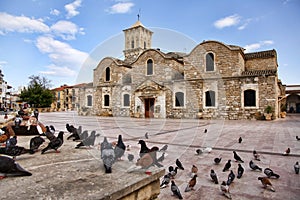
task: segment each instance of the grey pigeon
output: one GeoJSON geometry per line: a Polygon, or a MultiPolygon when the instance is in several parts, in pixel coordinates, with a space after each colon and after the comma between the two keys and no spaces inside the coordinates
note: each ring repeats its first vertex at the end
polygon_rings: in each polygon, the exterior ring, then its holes
{"type": "Polygon", "coordinates": [[[176,159],[176,164],[179,169],[184,170],[184,168],[180,160],[178,159],[176,159]]]}
{"type": "Polygon", "coordinates": [[[253,155],[255,160],[260,161],[260,155],[255,151],[257,150],[253,150],[253,155]]]}
{"type": "Polygon", "coordinates": [[[233,151],[234,157],[234,159],[238,162],[244,163],[244,162],[241,158],[236,152],[237,151],[233,151]]]}
{"type": "Polygon", "coordinates": [[[161,153],[163,154],[156,160],[159,162],[163,162],[163,161],[165,157],[165,153],[161,153]]]}
{"type": "Polygon", "coordinates": [[[42,148],[41,154],[43,154],[47,151],[51,149],[53,149],[57,152],[55,153],[59,153],[58,148],[60,148],[62,145],[64,141],[63,138],[64,132],[62,131],[60,131],[58,135],[58,136],[51,140],[48,144],[48,146],[43,149],[42,148]]]}
{"type": "Polygon", "coordinates": [[[183,198],[179,189],[173,180],[171,182],[171,190],[173,194],[174,195],[179,199],[183,199],[183,198]]]}
{"type": "Polygon", "coordinates": [[[238,172],[237,177],[239,180],[242,176],[244,172],[244,169],[240,163],[238,165],[238,172]]]}
{"type": "Polygon", "coordinates": [[[115,155],[116,159],[122,159],[120,158],[124,155],[126,148],[125,144],[124,144],[122,139],[122,135],[119,135],[118,137],[118,141],[116,146],[114,150],[115,151],[115,155]]]}
{"type": "Polygon", "coordinates": [[[88,131],[86,130],[84,130],[79,136],[81,140],[85,140],[88,136],[88,131]]]}
{"type": "Polygon", "coordinates": [[[102,159],[105,170],[105,173],[112,173],[112,166],[115,161],[116,157],[115,156],[115,152],[113,148],[111,143],[106,143],[108,144],[103,145],[103,147],[101,151],[101,159],[102,159]]]}
{"type": "Polygon", "coordinates": [[[145,138],[148,139],[149,139],[149,136],[147,131],[145,134],[145,138]]]}
{"type": "Polygon", "coordinates": [[[40,136],[36,136],[30,139],[30,149],[34,151],[37,151],[40,146],[41,145],[45,142],[44,138],[43,138],[40,136]]]}
{"type": "Polygon", "coordinates": [[[300,166],[299,168],[299,162],[297,161],[294,166],[295,173],[298,174],[299,174],[299,170],[300,166]]]}
{"type": "Polygon", "coordinates": [[[215,164],[219,164],[221,162],[222,158],[220,157],[216,157],[215,159],[214,157],[214,162],[215,164]]]}
{"type": "Polygon", "coordinates": [[[239,137],[238,142],[241,143],[242,143],[242,137],[239,137]]]}
{"type": "Polygon", "coordinates": [[[262,168],[261,168],[257,165],[251,160],[249,163],[250,168],[253,170],[257,170],[262,171],[262,168]]]}
{"type": "Polygon", "coordinates": [[[133,161],[134,159],[134,155],[132,154],[128,154],[128,156],[127,157],[129,161],[133,161]]]}
{"type": "Polygon", "coordinates": [[[31,176],[32,174],[24,169],[17,163],[12,159],[8,157],[4,156],[0,156],[0,179],[2,178],[16,176],[31,176]]]}
{"type": "Polygon", "coordinates": [[[228,176],[227,183],[227,185],[229,185],[234,181],[235,177],[235,175],[232,170],[231,171],[228,176]]]}
{"type": "Polygon", "coordinates": [[[98,135],[99,137],[99,134],[97,134],[97,136],[95,131],[92,131],[90,136],[88,137],[84,140],[78,144],[77,145],[75,148],[79,148],[83,146],[94,146],[95,140],[98,135]]]}
{"type": "Polygon", "coordinates": [[[166,143],[159,151],[160,152],[165,152],[167,150],[168,146],[166,143]]]}
{"type": "Polygon", "coordinates": [[[145,141],[143,140],[139,140],[138,144],[140,144],[141,148],[139,154],[140,158],[145,154],[150,152],[150,150],[147,146],[145,141]]]}
{"type": "Polygon", "coordinates": [[[161,188],[164,187],[168,186],[170,182],[171,178],[170,180],[171,176],[169,173],[165,175],[164,176],[160,185],[161,188]]]}
{"type": "Polygon", "coordinates": [[[210,176],[212,180],[215,184],[218,184],[218,180],[217,175],[213,169],[211,169],[210,176]]]}
{"type": "Polygon", "coordinates": [[[231,165],[231,160],[228,160],[223,169],[223,173],[224,172],[230,169],[231,165]]]}
{"type": "Polygon", "coordinates": [[[264,171],[264,172],[267,176],[268,178],[272,178],[272,177],[276,178],[280,178],[280,175],[277,174],[273,172],[273,170],[269,168],[265,168],[264,171]]]}

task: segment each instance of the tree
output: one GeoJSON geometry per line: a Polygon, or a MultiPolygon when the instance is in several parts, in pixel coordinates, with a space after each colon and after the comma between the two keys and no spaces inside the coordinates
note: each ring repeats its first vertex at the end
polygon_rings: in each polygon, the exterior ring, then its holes
{"type": "Polygon", "coordinates": [[[28,87],[23,89],[21,92],[20,97],[23,101],[27,102],[31,107],[49,107],[53,101],[55,97],[53,93],[49,88],[51,86],[50,82],[52,82],[44,77],[42,77],[33,75],[29,77],[30,81],[28,87]]]}

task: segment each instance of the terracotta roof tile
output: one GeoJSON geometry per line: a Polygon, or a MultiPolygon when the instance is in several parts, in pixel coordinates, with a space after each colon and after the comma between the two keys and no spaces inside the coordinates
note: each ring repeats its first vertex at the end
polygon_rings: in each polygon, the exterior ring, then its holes
{"type": "Polygon", "coordinates": [[[269,75],[276,75],[277,71],[278,70],[249,70],[251,71],[246,71],[242,72],[242,76],[254,76],[269,75]]]}
{"type": "Polygon", "coordinates": [[[250,59],[261,58],[269,58],[274,57],[276,56],[276,52],[273,48],[273,50],[262,51],[258,52],[248,53],[245,54],[245,58],[246,60],[250,59]]]}

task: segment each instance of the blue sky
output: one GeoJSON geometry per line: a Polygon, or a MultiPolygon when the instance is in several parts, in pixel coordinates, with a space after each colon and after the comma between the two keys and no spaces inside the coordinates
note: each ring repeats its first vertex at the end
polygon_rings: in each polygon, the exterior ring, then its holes
{"type": "Polygon", "coordinates": [[[216,40],[228,44],[237,45],[245,48],[247,52],[251,52],[275,49],[278,55],[279,77],[284,84],[300,84],[299,78],[300,72],[299,63],[300,47],[300,0],[254,0],[250,1],[222,0],[213,0],[209,1],[197,0],[176,1],[172,0],[41,0],[0,0],[0,68],[7,83],[15,88],[29,83],[28,77],[32,75],[41,75],[52,81],[52,86],[57,87],[64,84],[72,85],[81,82],[91,82],[93,70],[101,59],[105,56],[121,57],[122,51],[124,47],[122,30],[130,27],[137,19],[137,14],[140,13],[140,19],[143,24],[154,32],[153,39],[153,47],[169,51],[182,51],[189,52],[193,46],[205,40],[216,40]],[[178,37],[173,41],[169,34],[178,37]]]}

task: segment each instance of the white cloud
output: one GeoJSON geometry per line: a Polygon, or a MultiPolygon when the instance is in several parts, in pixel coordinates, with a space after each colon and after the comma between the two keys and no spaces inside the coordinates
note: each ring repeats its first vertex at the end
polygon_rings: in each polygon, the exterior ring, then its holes
{"type": "Polygon", "coordinates": [[[263,47],[266,46],[274,44],[275,43],[271,40],[264,40],[266,41],[261,41],[257,43],[250,44],[245,46],[244,48],[245,50],[246,48],[245,53],[254,52],[263,47]]]}
{"type": "Polygon", "coordinates": [[[7,63],[6,61],[5,61],[0,61],[0,69],[1,69],[8,64],[7,63]]]}
{"type": "Polygon", "coordinates": [[[241,18],[239,15],[235,14],[236,15],[232,15],[218,20],[214,22],[214,26],[219,29],[222,29],[223,28],[237,25],[240,21],[240,17],[241,18]]]}
{"type": "Polygon", "coordinates": [[[55,75],[70,76],[74,76],[74,73],[79,70],[85,60],[88,56],[88,54],[80,51],[71,47],[69,44],[56,40],[49,36],[41,36],[37,38],[36,45],[39,50],[43,53],[47,54],[50,59],[52,64],[48,66],[49,71],[43,71],[42,74],[55,75]]]}
{"type": "Polygon", "coordinates": [[[52,32],[56,35],[59,36],[65,40],[72,40],[76,38],[76,34],[84,34],[83,29],[84,28],[80,28],[75,24],[69,21],[66,21],[63,20],[59,21],[53,25],[51,27],[52,32]]]}
{"type": "Polygon", "coordinates": [[[1,12],[0,15],[0,35],[4,35],[8,32],[17,32],[28,33],[39,32],[44,33],[49,32],[49,28],[46,24],[45,25],[41,19],[36,19],[32,18],[32,19],[25,16],[15,16],[5,13],[1,12]]]}
{"type": "Polygon", "coordinates": [[[238,30],[244,30],[248,25],[252,19],[248,19],[244,21],[242,25],[238,27],[238,30]]]}
{"type": "Polygon", "coordinates": [[[51,9],[50,14],[53,15],[58,16],[60,13],[60,11],[56,9],[51,9]]]}
{"type": "Polygon", "coordinates": [[[75,1],[69,4],[65,5],[65,9],[67,12],[67,19],[71,18],[79,14],[79,13],[76,9],[81,6],[81,2],[83,1],[80,0],[75,0],[75,1]]]}
{"type": "Polygon", "coordinates": [[[110,7],[107,11],[112,14],[122,14],[130,12],[132,7],[134,6],[134,3],[130,2],[120,2],[118,3],[117,3],[110,7]]]}

